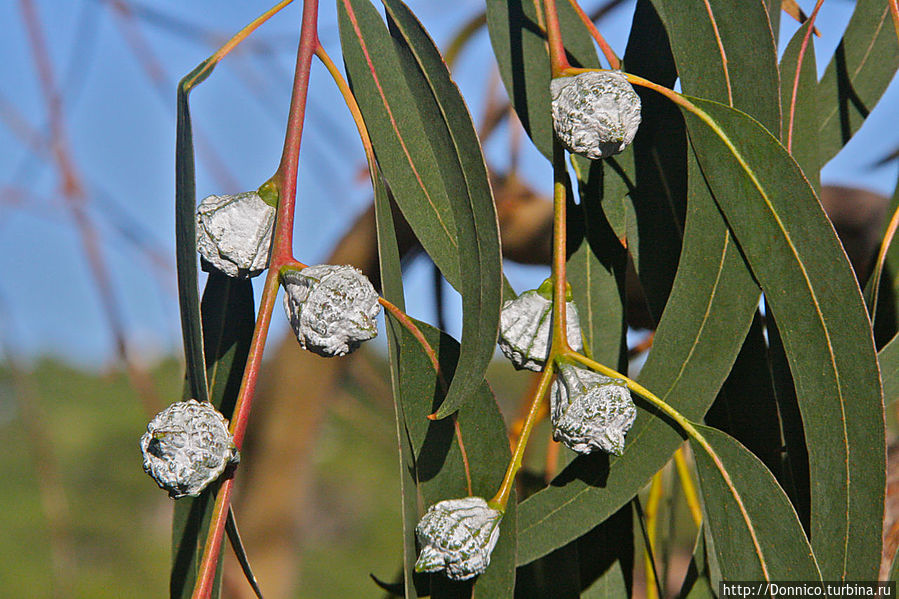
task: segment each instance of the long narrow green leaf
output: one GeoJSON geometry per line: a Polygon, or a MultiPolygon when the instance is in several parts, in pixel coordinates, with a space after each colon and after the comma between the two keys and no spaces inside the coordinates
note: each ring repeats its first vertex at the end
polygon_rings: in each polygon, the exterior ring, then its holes
{"type": "Polygon", "coordinates": [[[416,101],[402,73],[402,68],[394,48],[394,43],[380,17],[370,3],[360,0],[342,0],[338,5],[341,44],[347,75],[371,137],[379,166],[397,204],[422,245],[450,284],[460,292],[463,288],[458,257],[459,250],[453,207],[440,170],[432,167],[444,158],[438,157],[428,138],[430,130],[423,121],[416,101]]]}
{"type": "Polygon", "coordinates": [[[800,27],[789,42],[780,62],[781,98],[783,117],[780,139],[800,166],[816,193],[820,193],[820,152],[818,140],[818,121],[817,74],[813,39],[809,37],[801,63],[799,54],[812,22],[808,21],[800,27]]]}
{"type": "Polygon", "coordinates": [[[788,499],[771,474],[753,454],[724,433],[709,427],[697,426],[698,430],[716,454],[712,457],[691,437],[690,443],[694,453],[705,515],[704,522],[714,540],[713,545],[723,580],[790,581],[819,581],[821,576],[803,529],[788,499]]]}
{"type": "Polygon", "coordinates": [[[776,48],[765,5],[755,0],[707,0],[703,2],[682,2],[678,0],[653,0],[667,31],[682,83],[685,92],[735,106],[752,115],[774,134],[780,131],[781,111],[779,96],[776,48]]]}
{"type": "Polygon", "coordinates": [[[818,84],[817,96],[819,123],[820,161],[823,165],[836,155],[858,129],[879,100],[893,78],[899,64],[899,46],[887,2],[861,1],[856,3],[856,8],[825,72],[818,84]]]}
{"type": "MultiPolygon", "coordinates": [[[[401,390],[399,376],[399,346],[400,326],[394,319],[385,316],[392,393],[393,399],[401,494],[402,535],[403,543],[403,584],[406,598],[417,597],[414,581],[414,565],[416,558],[415,529],[418,519],[418,503],[414,473],[414,456],[406,434],[405,416],[401,400],[401,390]]],[[[400,257],[389,195],[378,171],[372,175],[373,184],[381,287],[381,295],[403,311],[405,306],[400,257]]]]}
{"type": "Polygon", "coordinates": [[[208,393],[204,361],[203,336],[201,323],[196,244],[196,208],[195,167],[189,99],[190,90],[205,79],[212,72],[205,60],[180,81],[177,92],[175,216],[176,260],[180,308],[187,377],[191,391],[190,396],[199,401],[208,401],[208,393]]]}
{"type": "MultiPolygon", "coordinates": [[[[686,135],[682,117],[676,109],[657,95],[638,90],[641,97],[643,119],[631,149],[604,162],[622,181],[629,194],[626,237],[627,245],[647,301],[649,313],[648,322],[636,323],[650,329],[659,322],[672,289],[681,248],[687,199],[686,135]]],[[[650,0],[638,0],[623,63],[625,70],[665,85],[673,85],[678,76],[665,29],[650,0]]],[[[633,324],[634,315],[628,315],[633,324]]]]}
{"type": "MultiPolygon", "coordinates": [[[[627,254],[607,219],[600,203],[605,200],[604,185],[606,178],[602,161],[575,161],[578,180],[579,206],[570,205],[568,213],[568,250],[570,254],[566,270],[578,313],[584,340],[594,359],[624,369],[626,361],[625,275],[627,264],[627,254]]],[[[611,175],[608,180],[621,181],[617,176],[611,175]]]]}
{"type": "Polygon", "coordinates": [[[796,385],[808,445],[812,482],[812,543],[823,574],[830,579],[874,579],[878,570],[885,465],[882,394],[871,332],[861,295],[838,239],[802,172],[776,139],[748,115],[713,101],[690,99],[711,120],[707,121],[685,110],[690,137],[709,185],[777,318],[796,385]]]}
{"type": "MultiPolygon", "coordinates": [[[[248,354],[255,320],[252,286],[248,280],[238,280],[214,271],[209,275],[203,297],[202,314],[202,326],[206,356],[204,372],[209,381],[210,400],[226,418],[230,418],[235,404],[248,354]]],[[[173,528],[173,563],[170,581],[170,596],[179,599],[191,596],[202,553],[218,485],[211,485],[197,498],[183,498],[175,501],[173,528]]],[[[189,381],[184,394],[185,399],[192,397],[189,381]]]]}
{"type": "Polygon", "coordinates": [[[501,259],[497,218],[484,162],[474,128],[463,101],[433,43],[412,14],[399,2],[388,3],[393,38],[388,32],[376,11],[368,0],[345,0],[341,5],[341,24],[347,67],[355,84],[366,81],[355,90],[372,137],[378,161],[405,216],[443,273],[463,296],[462,354],[458,376],[452,380],[445,404],[439,407],[441,418],[453,412],[472,396],[482,379],[494,351],[501,301],[501,259]],[[452,214],[452,222],[444,221],[453,248],[435,255],[424,240],[435,216],[419,198],[422,193],[428,197],[440,197],[452,214]],[[393,117],[402,112],[421,125],[414,131],[393,117]],[[451,274],[443,267],[453,262],[451,274]]]}
{"type": "MultiPolygon", "coordinates": [[[[550,113],[550,66],[543,29],[539,24],[543,22],[542,15],[538,15],[538,4],[530,0],[486,0],[487,23],[491,41],[501,76],[511,103],[523,127],[537,148],[547,159],[552,160],[552,147],[553,135],[550,113]]],[[[572,65],[588,68],[600,67],[591,36],[567,2],[557,2],[557,8],[565,47],[572,65]]]]}
{"type": "Polygon", "coordinates": [[[460,360],[445,401],[437,412],[439,418],[458,410],[482,379],[495,349],[501,303],[502,260],[497,216],[485,162],[474,126],[465,104],[437,48],[413,13],[401,0],[384,0],[391,32],[397,43],[398,55],[411,90],[419,103],[419,109],[433,130],[428,136],[442,159],[437,163],[449,188],[454,190],[451,198],[455,219],[460,271],[465,273],[462,282],[463,317],[460,360]]]}

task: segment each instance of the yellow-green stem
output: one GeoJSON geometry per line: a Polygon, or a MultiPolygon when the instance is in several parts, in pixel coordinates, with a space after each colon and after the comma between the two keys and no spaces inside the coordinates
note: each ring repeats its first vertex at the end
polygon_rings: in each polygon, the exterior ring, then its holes
{"type": "Polygon", "coordinates": [[[567,173],[563,148],[556,142],[554,146],[554,206],[552,274],[553,286],[553,333],[548,357],[520,435],[500,489],[489,504],[496,509],[504,511],[516,475],[520,468],[531,430],[539,419],[540,405],[548,389],[554,370],[554,357],[572,352],[567,340],[566,313],[566,293],[567,289],[566,272],[566,230],[567,173]]]}
{"type": "Polygon", "coordinates": [[[538,420],[539,410],[540,405],[549,387],[553,374],[553,365],[548,361],[542,374],[514,452],[506,471],[504,479],[497,493],[487,504],[492,508],[504,512],[511,492],[515,477],[520,469],[523,457],[531,431],[538,420]]]}
{"type": "Polygon", "coordinates": [[[663,486],[663,470],[660,470],[653,476],[645,511],[645,522],[647,541],[647,546],[644,550],[644,557],[646,573],[646,599],[659,599],[657,587],[658,582],[655,575],[654,562],[654,553],[656,545],[656,536],[659,508],[664,491],[663,486]]]}

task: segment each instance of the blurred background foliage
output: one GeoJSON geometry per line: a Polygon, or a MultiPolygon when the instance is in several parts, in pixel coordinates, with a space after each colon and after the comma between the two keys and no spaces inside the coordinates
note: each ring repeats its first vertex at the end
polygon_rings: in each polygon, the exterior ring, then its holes
{"type": "MultiPolygon", "coordinates": [[[[1,4],[0,69],[0,266],[0,343],[0,481],[0,595],[12,597],[161,597],[168,591],[171,501],[142,473],[137,441],[150,414],[180,397],[183,377],[173,261],[173,181],[176,81],[270,3],[21,0],[1,4]]],[[[398,480],[391,403],[382,344],[364,348],[346,360],[330,362],[300,351],[277,316],[238,484],[237,515],[250,558],[269,597],[379,596],[369,574],[393,581],[400,563],[398,480]]],[[[299,6],[290,7],[251,38],[192,96],[198,163],[198,194],[232,193],[257,186],[272,173],[280,152],[299,22],[299,6]]],[[[369,192],[361,147],[335,88],[317,64],[313,68],[308,133],[303,145],[295,254],[307,263],[330,261],[369,266],[374,261],[369,192]]],[[[504,101],[484,29],[462,51],[455,73],[483,139],[493,174],[506,255],[509,279],[518,291],[535,286],[547,274],[550,169],[511,120],[504,119],[504,101]]],[[[899,88],[894,82],[859,134],[823,172],[823,181],[865,188],[877,198],[892,194],[895,178],[893,125],[899,118],[899,88]]],[[[431,265],[407,243],[406,282],[411,314],[458,334],[458,297],[445,286],[435,295],[431,265]]],[[[443,47],[484,7],[480,0],[446,3],[421,1],[409,3],[443,47]]],[[[618,53],[622,54],[634,5],[633,0],[583,2],[618,53]]],[[[492,366],[489,377],[508,424],[513,427],[530,380],[504,363],[492,366]]],[[[829,57],[855,4],[847,0],[826,2],[818,19],[817,57],[829,57]]],[[[333,4],[322,3],[321,40],[332,56],[340,56],[333,4]]],[[[244,597],[249,593],[229,552],[225,596],[244,597]]],[[[534,472],[543,471],[548,430],[539,428],[529,454],[534,472]]],[[[690,530],[678,532],[681,564],[689,557],[690,530]]],[[[781,40],[788,40],[799,24],[784,18],[781,40]]],[[[635,345],[645,335],[631,331],[635,345]]],[[[808,13],[815,2],[799,2],[808,13]]]]}

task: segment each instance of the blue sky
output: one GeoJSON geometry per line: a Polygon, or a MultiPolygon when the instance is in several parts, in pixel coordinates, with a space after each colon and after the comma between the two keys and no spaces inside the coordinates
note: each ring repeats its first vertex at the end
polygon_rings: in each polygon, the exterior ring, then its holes
{"type": "MultiPolygon", "coordinates": [[[[151,18],[121,19],[103,0],[34,0],[50,50],[56,80],[62,91],[68,145],[88,191],[88,212],[99,229],[104,257],[116,284],[116,294],[132,349],[146,358],[179,349],[180,335],[174,279],[173,186],[176,81],[214,50],[203,30],[230,35],[268,7],[271,1],[222,2],[218,0],[144,0],[134,6],[147,6],[196,26],[186,31],[161,25],[151,18]],[[133,52],[134,31],[135,27],[162,69],[155,84],[133,52]],[[163,260],[162,269],[147,258],[146,247],[163,260]]],[[[75,229],[59,193],[58,174],[51,161],[33,155],[9,126],[9,114],[19,114],[30,127],[46,131],[46,110],[17,1],[0,3],[0,22],[7,24],[0,42],[0,128],[0,281],[0,322],[5,341],[23,358],[50,353],[81,364],[100,365],[113,360],[112,340],[75,229]]],[[[217,177],[201,144],[197,146],[198,196],[253,189],[270,176],[279,158],[288,103],[300,10],[299,2],[283,11],[254,35],[276,50],[268,59],[248,50],[229,57],[190,97],[196,133],[214,147],[229,176],[217,177]]],[[[321,262],[369,199],[369,185],[359,174],[364,162],[360,145],[340,97],[324,70],[315,64],[300,169],[295,252],[306,263],[321,262]]],[[[895,81],[858,135],[822,172],[823,182],[855,185],[890,194],[896,181],[896,165],[873,169],[872,164],[899,145],[899,86],[895,81]]],[[[484,30],[462,54],[456,76],[476,123],[483,109],[486,86],[491,77],[489,40],[484,30]]],[[[483,5],[482,0],[457,0],[451,3],[424,0],[409,2],[438,43],[445,44],[456,29],[483,5]]],[[[823,36],[814,43],[822,71],[854,6],[848,0],[826,1],[817,24],[823,36]]],[[[411,313],[433,322],[429,299],[430,271],[424,261],[412,265],[407,282],[411,313]]],[[[617,52],[623,53],[634,3],[628,1],[602,22],[601,29],[617,52]]],[[[322,2],[320,34],[324,47],[341,63],[334,3],[322,2]]],[[[548,191],[552,175],[545,161],[533,152],[524,152],[521,171],[538,190],[548,191]]],[[[519,291],[538,284],[546,270],[512,266],[508,276],[519,291]]],[[[507,137],[502,132],[487,145],[488,160],[501,168],[505,163],[507,137]]],[[[786,41],[798,26],[784,15],[781,39],[786,41]]],[[[287,329],[279,312],[273,322],[275,339],[287,329]]],[[[809,12],[814,2],[799,2],[809,12]]],[[[588,10],[600,2],[583,1],[588,10]]]]}

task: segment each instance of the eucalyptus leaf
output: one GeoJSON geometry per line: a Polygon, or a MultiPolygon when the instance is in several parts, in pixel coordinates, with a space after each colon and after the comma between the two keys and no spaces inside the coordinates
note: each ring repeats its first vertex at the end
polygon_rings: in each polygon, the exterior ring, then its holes
{"type": "Polygon", "coordinates": [[[420,23],[404,3],[399,0],[384,0],[391,32],[397,44],[397,49],[409,86],[419,103],[419,108],[430,128],[429,137],[433,144],[444,143],[437,151],[442,158],[438,165],[450,190],[459,247],[459,269],[466,274],[462,279],[462,345],[458,373],[453,379],[445,401],[437,412],[440,418],[455,411],[467,400],[483,377],[495,349],[502,295],[502,267],[497,216],[485,162],[476,131],[464,102],[437,48],[420,23]]]}
{"type": "Polygon", "coordinates": [[[386,2],[390,19],[390,34],[371,3],[366,0],[344,0],[339,7],[345,58],[365,120],[370,130],[377,159],[401,210],[444,275],[463,297],[462,349],[458,376],[453,378],[444,404],[438,407],[440,418],[452,413],[472,397],[494,352],[502,294],[501,258],[497,218],[478,139],[464,103],[435,46],[412,13],[400,2],[386,2]],[[450,248],[429,247],[425,237],[433,235],[434,219],[439,220],[450,248]],[[441,219],[427,208],[430,198],[440,198],[438,202],[453,219],[441,219]]]}
{"type": "Polygon", "coordinates": [[[808,448],[812,482],[811,539],[823,575],[829,579],[872,579],[876,578],[881,534],[885,463],[883,429],[883,403],[874,345],[866,310],[846,256],[831,225],[802,172],[776,138],[746,114],[715,102],[691,98],[693,105],[707,115],[701,119],[693,109],[685,110],[690,137],[707,181],[779,323],[785,349],[796,386],[808,448]]]}
{"type": "Polygon", "coordinates": [[[814,581],[822,578],[802,527],[788,499],[771,474],[755,456],[726,434],[709,427],[697,426],[698,431],[713,450],[715,455],[709,455],[701,444],[691,437],[690,444],[693,449],[705,514],[704,521],[714,541],[714,547],[724,580],[789,581],[814,581]]]}
{"type": "Polygon", "coordinates": [[[780,63],[781,98],[783,118],[780,138],[800,167],[816,193],[820,193],[820,171],[821,167],[817,125],[818,121],[817,75],[813,40],[809,30],[813,23],[809,20],[797,30],[787,46],[780,63]]]}
{"type": "Polygon", "coordinates": [[[860,127],[880,98],[893,78],[899,64],[899,44],[891,16],[888,2],[870,2],[858,2],[841,40],[817,86],[817,98],[819,125],[820,161],[823,165],[836,155],[860,127]]]}

